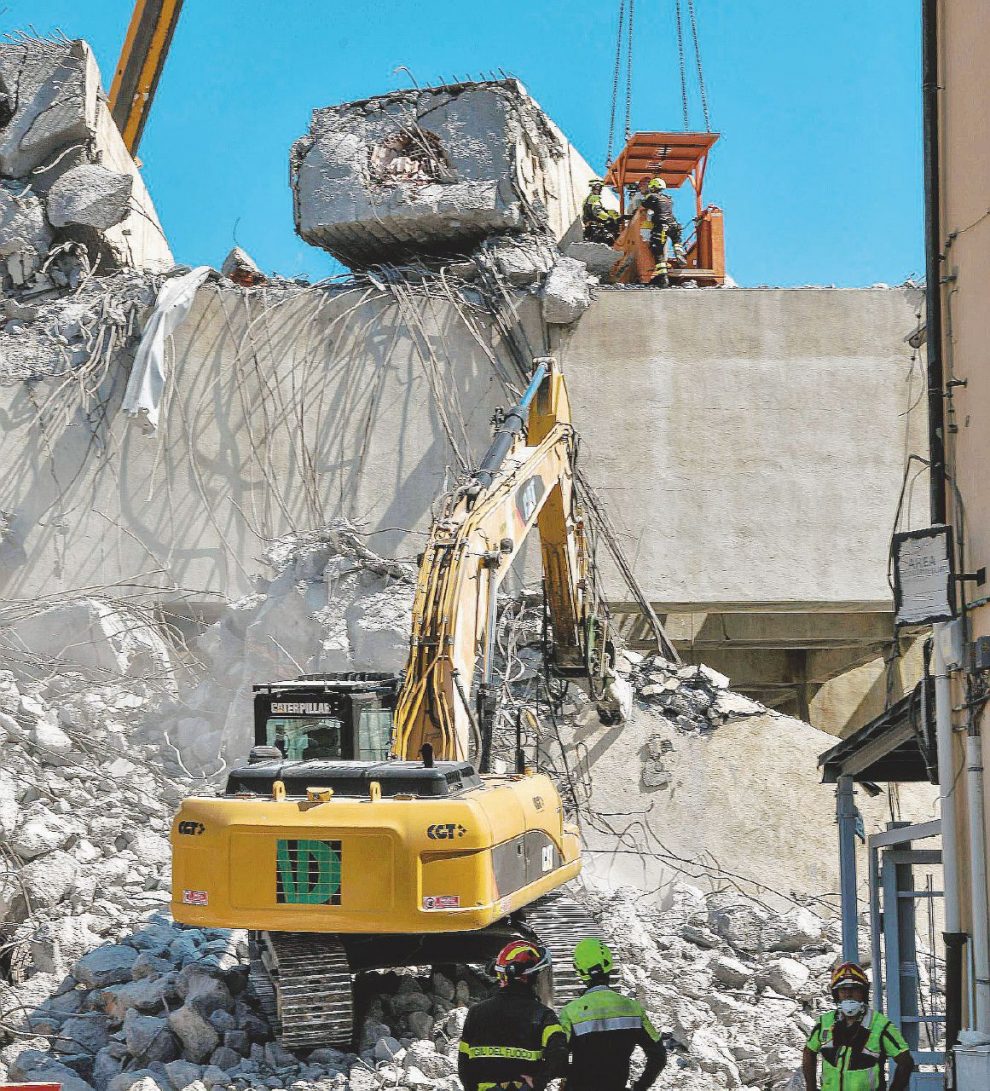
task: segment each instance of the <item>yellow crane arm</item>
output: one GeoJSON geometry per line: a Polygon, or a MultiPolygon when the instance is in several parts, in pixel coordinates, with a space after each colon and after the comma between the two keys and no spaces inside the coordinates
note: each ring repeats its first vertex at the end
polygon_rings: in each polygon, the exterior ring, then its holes
{"type": "Polygon", "coordinates": [[[475,758],[483,751],[484,715],[478,717],[468,704],[477,660],[481,656],[485,683],[491,676],[497,590],[532,528],[539,530],[546,592],[554,640],[556,666],[565,673],[603,676],[605,640],[594,637],[601,620],[594,615],[584,521],[574,495],[575,438],[564,380],[553,360],[541,361],[523,400],[507,415],[478,472],[448,498],[446,509],[434,522],[420,565],[414,604],[410,654],[397,705],[394,751],[397,757],[417,758],[424,744],[431,744],[438,759],[463,759],[469,757],[469,741],[474,738],[475,758]]]}
{"type": "Polygon", "coordinates": [[[136,0],[135,6],[115,73],[109,96],[111,114],[131,155],[136,154],[181,11],[183,0],[136,0]]]}

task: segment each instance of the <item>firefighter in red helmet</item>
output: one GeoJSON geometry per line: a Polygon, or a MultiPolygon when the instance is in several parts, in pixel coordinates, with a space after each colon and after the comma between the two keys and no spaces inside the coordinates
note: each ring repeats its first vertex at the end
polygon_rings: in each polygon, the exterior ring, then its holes
{"type": "Polygon", "coordinates": [[[550,953],[540,944],[521,939],[508,943],[498,955],[495,965],[499,988],[494,996],[473,1006],[467,1014],[458,1053],[458,1073],[465,1091],[543,1091],[549,1081],[564,1075],[567,1066],[568,1048],[566,1037],[555,1013],[539,1000],[536,993],[537,979],[550,965],[550,953]]]}

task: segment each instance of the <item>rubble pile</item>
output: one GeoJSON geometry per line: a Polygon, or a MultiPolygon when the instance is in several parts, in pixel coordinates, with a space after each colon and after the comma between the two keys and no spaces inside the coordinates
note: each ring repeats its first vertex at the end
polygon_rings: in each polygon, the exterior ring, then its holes
{"type": "Polygon", "coordinates": [[[79,375],[90,365],[104,375],[119,361],[115,354],[136,344],[144,317],[154,302],[161,276],[133,269],[122,269],[105,277],[85,279],[74,291],[49,291],[6,296],[0,305],[0,384],[57,377],[71,373],[79,375]]]}
{"type": "Polygon", "coordinates": [[[273,543],[265,559],[276,573],[272,579],[259,578],[255,594],[228,605],[216,622],[188,645],[198,667],[197,680],[157,708],[140,728],[140,736],[150,743],[164,735],[175,749],[164,756],[174,772],[207,776],[246,756],[253,742],[252,685],[316,672],[362,670],[399,670],[406,664],[413,592],[414,568],[376,556],[347,523],[273,543]]]}
{"type": "Polygon", "coordinates": [[[664,721],[680,732],[708,731],[737,717],[765,714],[769,711],[765,706],[729,689],[730,679],[705,665],[678,666],[660,656],[642,657],[626,650],[622,655],[630,665],[629,679],[644,706],[659,713],[664,721]]]}
{"type": "MultiPolygon", "coordinates": [[[[0,794],[0,1079],[56,1080],[69,1091],[208,1091],[213,1087],[456,1091],[456,1045],[467,1005],[491,987],[480,968],[452,967],[363,976],[358,983],[359,1029],[352,1054],[328,1049],[296,1057],[279,1046],[249,983],[247,934],[174,925],[167,914],[170,818],[181,797],[220,788],[227,761],[243,757],[251,743],[250,684],[310,670],[398,667],[404,657],[412,584],[409,567],[375,555],[347,524],[274,543],[268,559],[276,573],[252,597],[231,605],[187,650],[158,631],[153,619],[92,598],[2,619],[8,669],[0,675],[0,729],[5,755],[0,794]]],[[[621,958],[623,979],[671,1039],[672,1061],[660,1087],[783,1089],[827,968],[835,957],[833,928],[791,898],[778,910],[737,892],[723,875],[706,894],[675,881],[649,893],[600,885],[591,866],[586,899],[621,958]]],[[[658,715],[686,740],[717,735],[739,720],[723,678],[704,668],[677,668],[661,659],[627,653],[624,663],[638,691],[636,716],[626,730],[652,736],[658,715]]],[[[579,734],[592,706],[576,695],[564,705],[562,731],[579,734]]],[[[629,734],[621,789],[630,800],[640,791],[628,757],[640,738],[629,734]]],[[[679,804],[664,815],[668,827],[678,825],[679,804]]],[[[593,835],[592,797],[582,813],[593,835]]]]}
{"type": "Polygon", "coordinates": [[[602,923],[619,961],[621,985],[641,1001],[658,1028],[667,1033],[671,1064],[657,1086],[702,1091],[740,1087],[780,1091],[789,1087],[799,1067],[801,1048],[827,995],[829,973],[839,954],[838,927],[798,904],[781,913],[730,889],[706,895],[690,885],[678,884],[663,905],[645,905],[640,890],[589,888],[588,903],[602,923]]]}
{"type": "MultiPolygon", "coordinates": [[[[178,799],[203,784],[163,775],[160,747],[136,745],[132,728],[162,697],[161,683],[136,680],[137,668],[124,680],[94,682],[93,671],[63,671],[30,681],[25,670],[0,674],[0,726],[6,758],[0,781],[0,828],[4,840],[0,908],[6,983],[0,985],[0,1079],[61,1082],[67,1091],[200,1091],[204,1088],[408,1088],[412,1091],[455,1091],[456,1047],[467,1004],[485,994],[491,983],[465,966],[428,976],[410,972],[368,975],[359,982],[360,1028],[353,1054],[326,1049],[298,1057],[279,1047],[247,981],[247,934],[177,926],[168,919],[168,825],[178,799]]],[[[737,893],[708,895],[680,886],[662,907],[643,900],[641,891],[590,888],[585,895],[621,960],[623,981],[671,1038],[672,1062],[660,1086],[698,1091],[741,1087],[780,1088],[788,1080],[834,953],[834,929],[800,906],[780,915],[737,893]]],[[[303,551],[312,563],[323,547],[303,551]]]]}
{"type": "Polygon", "coordinates": [[[16,321],[10,305],[60,289],[76,289],[93,272],[104,274],[125,266],[160,270],[172,265],[171,255],[144,184],[111,119],[92,52],[86,42],[19,35],[0,43],[0,276],[4,288],[18,298],[5,300],[5,316],[16,321]]]}

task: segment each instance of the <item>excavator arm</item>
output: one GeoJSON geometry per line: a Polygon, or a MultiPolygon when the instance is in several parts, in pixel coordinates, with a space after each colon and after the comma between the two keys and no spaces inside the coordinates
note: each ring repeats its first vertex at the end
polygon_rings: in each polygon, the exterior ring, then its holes
{"type": "Polygon", "coordinates": [[[181,11],[183,0],[136,0],[135,6],[115,73],[109,96],[111,114],[131,155],[136,154],[181,11]]]}
{"type": "Polygon", "coordinates": [[[607,622],[595,602],[584,519],[575,498],[574,464],[576,441],[564,379],[553,360],[541,360],[521,401],[505,416],[478,471],[447,498],[444,509],[434,523],[420,565],[414,604],[410,654],[396,709],[395,756],[416,759],[428,743],[439,759],[466,759],[473,747],[476,757],[487,754],[492,710],[491,688],[498,588],[534,526],[540,535],[545,590],[553,637],[555,669],[562,675],[586,680],[605,715],[615,717],[616,707],[603,696],[612,671],[607,660],[607,622]],[[469,701],[478,658],[482,660],[482,676],[476,708],[469,701]]]}

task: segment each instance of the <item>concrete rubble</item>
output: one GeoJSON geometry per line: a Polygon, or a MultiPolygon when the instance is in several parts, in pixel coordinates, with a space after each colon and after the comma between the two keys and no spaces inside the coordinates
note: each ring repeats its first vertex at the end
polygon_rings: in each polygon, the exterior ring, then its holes
{"type": "MultiPolygon", "coordinates": [[[[36,654],[25,648],[33,631],[20,624],[16,669],[0,673],[0,724],[7,759],[0,780],[0,825],[8,850],[3,867],[0,921],[11,972],[0,990],[0,1078],[59,1081],[74,1091],[176,1091],[190,1087],[376,1088],[393,1086],[454,1091],[457,1042],[467,1003],[485,994],[492,984],[467,967],[430,977],[409,972],[367,976],[359,984],[363,1016],[355,1054],[323,1049],[299,1058],[278,1047],[246,982],[246,934],[175,926],[167,917],[170,814],[182,795],[208,786],[184,773],[166,774],[167,731],[154,742],[141,742],[140,723],[175,696],[165,643],[138,618],[80,606],[104,617],[104,654],[86,653],[86,664],[69,648],[56,655],[50,641],[36,654]],[[123,665],[120,633],[127,631],[135,648],[156,647],[156,655],[108,680],[103,664],[123,665]]],[[[587,896],[622,959],[623,979],[671,1037],[673,1063],[662,1087],[780,1087],[793,1070],[800,1035],[809,1025],[823,975],[834,956],[832,931],[813,913],[777,914],[745,898],[704,897],[697,889],[678,890],[669,906],[645,909],[640,893],[590,889],[587,896]]],[[[344,591],[345,609],[324,617],[324,634],[336,634],[336,652],[352,661],[344,630],[365,634],[369,659],[403,622],[409,595],[400,570],[382,570],[382,559],[340,552],[340,535],[333,543],[308,541],[284,555],[282,593],[310,572],[310,582],[365,583],[362,595],[344,591]]],[[[64,613],[58,626],[42,617],[34,633],[68,628],[64,613]]],[[[266,622],[278,636],[288,636],[270,606],[266,622]]]]}
{"type": "Polygon", "coordinates": [[[587,280],[587,267],[581,262],[573,258],[559,256],[542,286],[542,308],[545,321],[552,325],[569,325],[578,319],[591,303],[591,298],[587,280]]]}
{"type": "Polygon", "coordinates": [[[517,80],[510,79],[398,92],[314,111],[309,133],[295,144],[290,158],[297,230],[307,242],[323,247],[354,268],[394,260],[401,254],[409,256],[464,254],[490,235],[543,233],[559,241],[573,231],[592,172],[517,80]]]}
{"type": "Polygon", "coordinates": [[[29,297],[67,287],[76,288],[91,273],[105,274],[125,266],[160,271],[172,266],[171,254],[143,181],[110,116],[92,52],[86,42],[19,35],[0,43],[0,96],[6,108],[0,111],[0,281],[4,289],[29,297]]]}
{"type": "Polygon", "coordinates": [[[49,192],[47,205],[49,221],[55,228],[73,225],[89,226],[104,232],[119,223],[127,216],[133,187],[133,178],[127,174],[113,172],[96,165],[82,165],[68,171],[57,180],[49,192]]]}
{"type": "MultiPolygon", "coordinates": [[[[457,1091],[456,1050],[467,1005],[492,987],[477,968],[365,975],[357,984],[362,1022],[353,1054],[325,1049],[298,1057],[279,1047],[247,982],[246,933],[175,926],[167,915],[170,816],[181,797],[220,788],[225,767],[250,747],[250,683],[315,669],[398,668],[404,657],[412,595],[411,566],[376,555],[352,526],[341,525],[274,543],[268,559],[275,574],[247,600],[230,604],[199,638],[181,641],[149,612],[92,598],[0,616],[6,670],[0,673],[0,729],[6,759],[0,775],[0,943],[8,967],[0,990],[0,1079],[58,1080],[71,1091],[177,1091],[207,1088],[375,1089],[400,1086],[421,1091],[457,1091]]],[[[592,864],[583,894],[620,956],[622,978],[668,1035],[672,1059],[661,1088],[783,1090],[795,1069],[800,1045],[823,995],[824,976],[836,957],[836,927],[792,894],[776,906],[716,882],[705,891],[681,878],[650,894],[601,882],[592,864]]],[[[705,667],[684,667],[627,651],[618,666],[637,691],[635,718],[663,715],[672,729],[691,739],[730,730],[740,715],[725,704],[729,680],[705,667]]],[[[644,751],[641,787],[629,776],[622,787],[628,802],[649,792],[651,762],[678,757],[660,744],[644,751]]],[[[574,691],[561,710],[563,731],[579,731],[593,713],[586,697],[574,691]]],[[[506,600],[501,627],[526,637],[531,598],[506,600]]],[[[538,673],[536,648],[519,647],[521,695],[538,673]]],[[[577,799],[585,822],[594,825],[594,800],[580,800],[562,775],[564,799],[577,799]]],[[[676,804],[665,813],[668,826],[680,822],[676,804]]]]}

